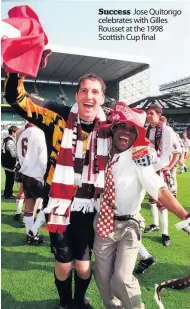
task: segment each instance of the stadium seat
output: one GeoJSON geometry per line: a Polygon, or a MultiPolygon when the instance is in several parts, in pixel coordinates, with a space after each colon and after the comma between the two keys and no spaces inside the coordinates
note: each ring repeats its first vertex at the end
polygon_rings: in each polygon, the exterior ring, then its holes
{"type": "Polygon", "coordinates": [[[60,88],[59,90],[59,85],[53,84],[47,84],[37,83],[37,88],[39,93],[39,97],[40,96],[46,99],[51,100],[56,100],[56,99],[61,93],[60,88]]]}
{"type": "Polygon", "coordinates": [[[66,102],[68,106],[72,106],[75,102],[75,93],[77,88],[75,86],[63,85],[62,84],[62,88],[65,94],[67,99],[66,102]]]}

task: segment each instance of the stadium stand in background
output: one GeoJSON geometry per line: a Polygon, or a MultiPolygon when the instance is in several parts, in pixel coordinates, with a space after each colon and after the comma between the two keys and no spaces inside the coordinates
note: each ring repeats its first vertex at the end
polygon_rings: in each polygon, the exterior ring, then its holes
{"type": "MultiPolygon", "coordinates": [[[[93,73],[97,74],[103,78],[107,86],[106,93],[105,106],[112,107],[117,100],[124,101],[132,107],[137,107],[145,110],[152,102],[159,104],[164,110],[164,114],[175,128],[178,133],[184,130],[190,130],[190,77],[173,82],[161,85],[159,89],[162,93],[160,96],[152,97],[149,96],[150,87],[149,64],[149,60],[137,57],[105,52],[96,52],[78,48],[74,49],[51,44],[50,48],[53,52],[49,59],[47,67],[39,72],[36,80],[26,80],[25,85],[26,91],[36,96],[56,101],[60,104],[71,106],[75,103],[75,94],[78,80],[80,76],[86,73],[93,73]]],[[[18,126],[22,126],[24,122],[22,118],[14,113],[13,109],[5,102],[3,90],[3,86],[5,74],[2,69],[1,91],[1,119],[2,121],[1,128],[6,130],[8,126],[14,124],[18,126]]]]}
{"type": "Polygon", "coordinates": [[[163,113],[167,118],[169,124],[179,133],[185,130],[189,131],[188,132],[188,137],[190,134],[190,77],[185,78],[176,81],[161,85],[158,89],[163,93],[158,96],[148,97],[141,99],[129,106],[132,107],[140,108],[145,110],[153,103],[157,104],[163,108],[163,113]]]}
{"type": "MultiPolygon", "coordinates": [[[[149,67],[149,60],[141,57],[130,56],[100,51],[93,52],[95,51],[77,48],[64,47],[57,45],[52,45],[48,47],[53,51],[51,56],[49,58],[47,66],[42,70],[40,70],[36,80],[25,79],[25,85],[26,91],[33,95],[47,99],[56,101],[60,104],[71,106],[75,103],[75,95],[77,84],[79,77],[87,73],[94,73],[102,77],[106,83],[107,87],[106,99],[105,102],[106,106],[111,107],[115,101],[119,99],[120,86],[123,80],[130,78],[134,76],[138,76],[138,85],[140,79],[143,83],[141,76],[149,67]]],[[[2,92],[1,95],[1,105],[2,115],[1,113],[2,126],[7,128],[11,124],[22,125],[23,120],[20,116],[16,115],[10,105],[8,105],[3,97],[3,85],[5,77],[5,73],[2,68],[1,74],[2,78],[1,85],[2,92]]],[[[143,91],[137,84],[135,88],[139,88],[132,97],[132,101],[128,102],[129,103],[133,102],[148,95],[149,87],[147,86],[143,91]]]]}

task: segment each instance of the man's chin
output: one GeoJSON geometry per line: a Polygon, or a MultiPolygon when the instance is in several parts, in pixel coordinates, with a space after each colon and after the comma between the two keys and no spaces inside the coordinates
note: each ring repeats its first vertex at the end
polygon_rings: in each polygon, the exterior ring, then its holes
{"type": "Polygon", "coordinates": [[[94,121],[95,117],[95,115],[93,118],[93,116],[89,114],[84,114],[86,115],[82,114],[84,115],[79,115],[82,120],[87,121],[94,121]]]}
{"type": "Polygon", "coordinates": [[[117,147],[117,148],[120,153],[125,151],[129,149],[131,146],[126,146],[128,147],[117,147]]]}
{"type": "Polygon", "coordinates": [[[88,121],[94,121],[94,120],[96,116],[96,114],[94,112],[90,111],[89,112],[81,113],[79,115],[81,119],[88,121]]]}

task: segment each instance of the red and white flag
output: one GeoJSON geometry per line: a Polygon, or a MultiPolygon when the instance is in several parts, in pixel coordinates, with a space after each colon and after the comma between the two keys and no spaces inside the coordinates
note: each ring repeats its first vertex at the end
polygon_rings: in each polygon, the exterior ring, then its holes
{"type": "Polygon", "coordinates": [[[2,32],[1,43],[1,49],[3,65],[6,71],[12,73],[19,73],[22,75],[29,76],[35,78],[37,75],[39,67],[44,67],[47,63],[47,58],[51,52],[50,50],[44,51],[45,46],[48,44],[48,39],[40,23],[39,19],[37,15],[29,6],[25,5],[20,5],[12,8],[8,13],[9,18],[3,19],[1,23],[2,32]]]}

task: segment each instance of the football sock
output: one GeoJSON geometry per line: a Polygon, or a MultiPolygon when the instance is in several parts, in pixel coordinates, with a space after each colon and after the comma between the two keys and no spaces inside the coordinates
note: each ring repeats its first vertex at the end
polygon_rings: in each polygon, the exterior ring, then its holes
{"type": "Polygon", "coordinates": [[[62,281],[58,280],[56,277],[55,272],[54,274],[55,280],[55,284],[59,295],[60,301],[60,305],[63,306],[69,306],[72,302],[72,270],[69,276],[66,280],[62,281]]]}
{"type": "Polygon", "coordinates": [[[24,199],[16,199],[16,214],[21,214],[22,212],[22,208],[24,201],[24,199]]]}
{"type": "Polygon", "coordinates": [[[75,286],[74,299],[77,305],[82,308],[82,307],[84,303],[84,299],[86,291],[90,283],[92,274],[88,279],[83,279],[78,276],[77,272],[75,272],[75,278],[74,276],[75,282],[75,286]]]}
{"type": "Polygon", "coordinates": [[[147,259],[150,255],[150,254],[144,246],[145,245],[141,245],[140,249],[139,247],[139,252],[138,253],[141,257],[143,259],[147,259]]]}
{"type": "Polygon", "coordinates": [[[152,204],[150,204],[151,208],[152,216],[152,224],[157,225],[155,226],[159,226],[159,217],[158,208],[156,203],[152,204]]]}
{"type": "Polygon", "coordinates": [[[38,230],[46,220],[45,217],[44,210],[40,210],[39,214],[38,214],[37,218],[32,226],[31,230],[35,236],[37,234],[38,230]]]}
{"type": "Polygon", "coordinates": [[[168,235],[168,210],[166,209],[162,210],[159,210],[160,221],[161,223],[162,234],[167,235],[168,235]]]}
{"type": "Polygon", "coordinates": [[[26,212],[24,213],[24,217],[23,221],[25,224],[26,230],[27,235],[29,231],[32,227],[34,223],[34,221],[33,212],[29,213],[30,212],[26,212]]]}

